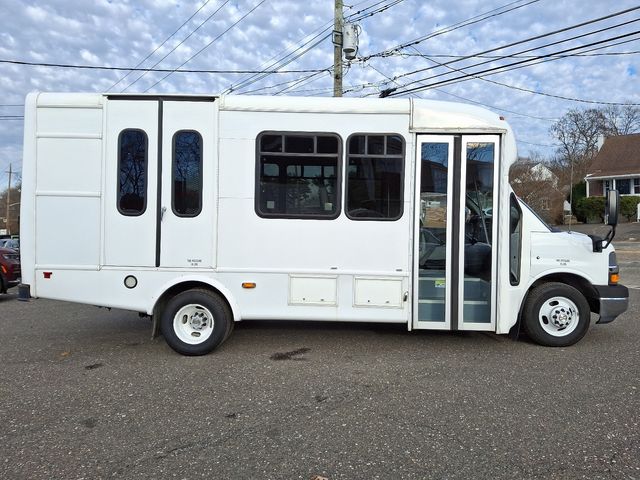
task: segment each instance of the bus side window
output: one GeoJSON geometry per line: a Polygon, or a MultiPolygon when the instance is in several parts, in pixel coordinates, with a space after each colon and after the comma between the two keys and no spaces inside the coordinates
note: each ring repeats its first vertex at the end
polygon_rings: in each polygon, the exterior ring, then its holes
{"type": "Polygon", "coordinates": [[[514,194],[512,193],[510,201],[510,244],[509,248],[510,256],[510,281],[511,285],[518,285],[520,281],[521,253],[522,233],[522,211],[514,194]]]}
{"type": "Polygon", "coordinates": [[[405,144],[403,138],[396,134],[363,134],[357,133],[348,138],[346,192],[346,216],[352,220],[397,220],[403,216],[404,151],[405,144]]]}
{"type": "Polygon", "coordinates": [[[257,151],[255,211],[262,218],[290,218],[335,219],[340,215],[340,180],[342,145],[340,137],[335,133],[263,132],[257,138],[257,151]]]}

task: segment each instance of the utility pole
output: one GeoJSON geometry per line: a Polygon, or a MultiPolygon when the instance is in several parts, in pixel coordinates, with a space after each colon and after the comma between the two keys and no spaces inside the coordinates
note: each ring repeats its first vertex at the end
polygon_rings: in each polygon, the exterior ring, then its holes
{"type": "Polygon", "coordinates": [[[8,178],[7,203],[6,206],[6,224],[7,234],[11,235],[10,226],[10,198],[11,186],[12,168],[12,164],[9,165],[8,178]]]}
{"type": "Polygon", "coordinates": [[[335,0],[334,15],[334,29],[333,33],[334,53],[334,65],[333,69],[334,85],[333,97],[342,97],[342,78],[343,74],[342,69],[343,28],[344,21],[343,12],[343,0],[335,0]]]}

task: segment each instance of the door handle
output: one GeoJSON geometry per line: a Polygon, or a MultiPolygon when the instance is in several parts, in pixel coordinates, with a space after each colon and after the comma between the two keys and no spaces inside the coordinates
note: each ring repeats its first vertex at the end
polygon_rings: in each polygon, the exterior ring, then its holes
{"type": "Polygon", "coordinates": [[[160,221],[163,221],[163,218],[165,213],[167,209],[167,208],[163,206],[161,209],[160,216],[160,221]]]}

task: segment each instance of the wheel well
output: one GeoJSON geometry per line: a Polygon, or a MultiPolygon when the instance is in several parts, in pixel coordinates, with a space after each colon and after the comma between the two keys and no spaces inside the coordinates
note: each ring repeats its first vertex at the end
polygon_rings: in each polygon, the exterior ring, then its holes
{"type": "Polygon", "coordinates": [[[597,293],[591,283],[584,278],[574,274],[566,273],[556,273],[554,274],[548,275],[537,280],[532,284],[527,293],[527,295],[536,287],[544,283],[554,282],[563,283],[572,286],[583,294],[587,301],[592,312],[598,313],[599,309],[599,303],[597,300],[597,293]]]}
{"type": "Polygon", "coordinates": [[[233,310],[228,300],[224,294],[214,287],[207,283],[196,281],[188,281],[174,285],[168,289],[159,297],[154,306],[153,311],[153,316],[155,320],[166,304],[172,297],[178,294],[191,289],[205,289],[217,294],[225,303],[233,320],[233,310]]]}

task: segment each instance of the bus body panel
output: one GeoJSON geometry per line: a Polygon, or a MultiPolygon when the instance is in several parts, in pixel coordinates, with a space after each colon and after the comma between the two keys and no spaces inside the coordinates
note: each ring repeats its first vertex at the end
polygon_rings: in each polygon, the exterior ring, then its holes
{"type": "MultiPolygon", "coordinates": [[[[515,260],[512,255],[509,168],[517,157],[515,140],[508,124],[497,114],[469,105],[406,99],[355,99],[243,97],[189,97],[35,93],[26,98],[21,222],[23,282],[29,285],[33,296],[127,309],[152,314],[164,292],[182,285],[208,285],[221,293],[231,307],[234,319],[282,319],[360,321],[405,323],[408,328],[445,328],[437,324],[415,324],[418,291],[416,266],[420,248],[416,225],[420,221],[419,146],[426,139],[444,135],[467,146],[488,139],[495,144],[494,199],[489,243],[493,251],[490,323],[471,323],[465,328],[506,333],[515,325],[529,289],[539,279],[555,273],[573,273],[596,285],[606,285],[609,248],[599,254],[589,250],[588,237],[550,232],[527,208],[522,208],[519,251],[515,260]],[[260,213],[257,200],[262,162],[258,139],[266,135],[327,135],[339,138],[337,197],[326,208],[338,207],[335,218],[271,218],[260,213]],[[347,217],[347,180],[358,164],[349,153],[350,139],[360,135],[401,137],[404,156],[401,178],[401,215],[396,219],[359,219],[347,217]],[[131,154],[120,137],[125,134],[138,139],[147,162],[143,177],[145,201],[123,202],[123,181],[139,185],[123,173],[123,158],[131,154]],[[196,215],[183,214],[174,206],[176,192],[188,192],[199,180],[202,194],[196,215]],[[181,178],[177,157],[194,160],[201,170],[181,178]],[[197,147],[177,152],[176,137],[180,132],[197,147]],[[509,281],[514,260],[520,263],[518,282],[509,281]],[[125,284],[127,277],[135,277],[135,286],[125,284]]],[[[460,238],[465,238],[464,199],[457,201],[460,238]]],[[[460,291],[466,288],[464,262],[460,267],[460,291]]]]}

